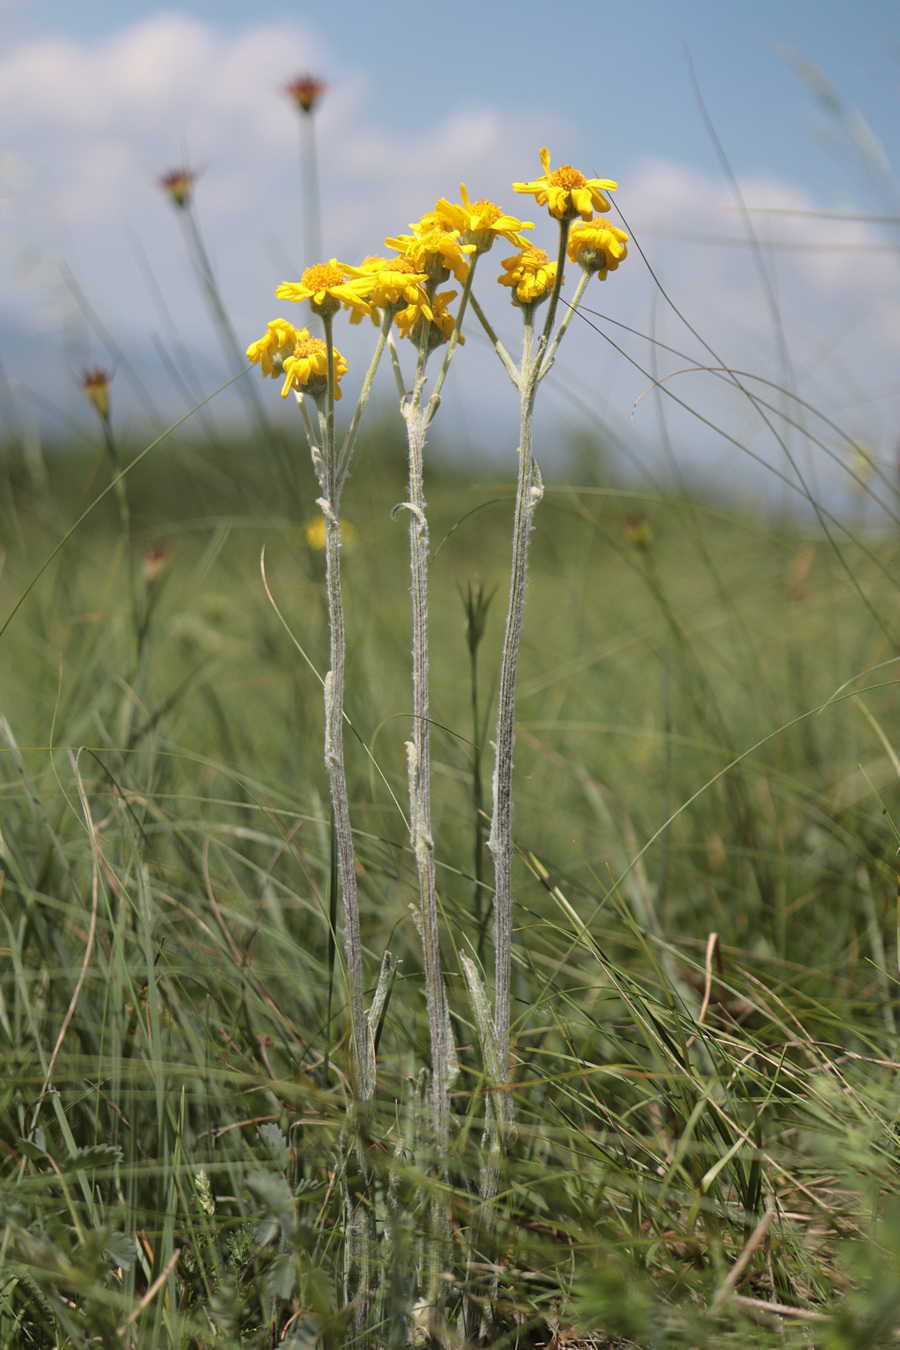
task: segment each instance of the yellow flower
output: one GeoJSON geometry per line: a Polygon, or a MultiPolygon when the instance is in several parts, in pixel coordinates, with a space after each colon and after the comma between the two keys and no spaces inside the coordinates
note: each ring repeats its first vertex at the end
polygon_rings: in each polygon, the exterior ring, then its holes
{"type": "Polygon", "coordinates": [[[539,151],[544,173],[539,179],[526,183],[513,183],[513,189],[518,193],[532,193],[539,205],[546,205],[553,216],[562,220],[573,220],[579,214],[583,220],[590,220],[593,211],[607,212],[610,208],[609,200],[602,194],[606,189],[615,190],[618,185],[611,180],[586,179],[584,175],[570,165],[565,165],[551,173],[548,148],[544,147],[539,151]]]}
{"type": "MultiPolygon", "coordinates": [[[[323,398],[327,390],[327,347],[322,339],[310,337],[307,330],[302,331],[292,354],[284,359],[283,370],[286,377],[281,396],[285,398],[292,387],[299,393],[309,393],[317,402],[323,398]]],[[[345,359],[334,348],[335,400],[342,398],[339,382],[348,369],[345,359]]]]}
{"type": "MultiPolygon", "coordinates": [[[[375,255],[371,255],[365,258],[357,271],[362,274],[376,276],[387,263],[388,259],[375,255]]],[[[354,308],[349,316],[351,325],[357,325],[362,321],[364,314],[360,309],[354,308]]],[[[370,308],[369,315],[373,324],[377,329],[379,322],[379,318],[376,308],[370,308]]]]}
{"type": "Polygon", "coordinates": [[[403,304],[416,305],[430,316],[427,296],[423,288],[427,275],[405,256],[393,259],[379,260],[380,266],[371,272],[372,280],[370,303],[380,309],[392,309],[403,304]]]}
{"type": "Polygon", "coordinates": [[[616,270],[620,261],[627,256],[627,234],[604,218],[598,218],[586,223],[579,223],[573,226],[568,237],[567,252],[571,261],[579,263],[587,272],[598,275],[601,280],[605,280],[609,270],[616,270]]]}
{"type": "MultiPolygon", "coordinates": [[[[369,301],[373,323],[377,324],[376,309],[393,311],[406,305],[414,305],[430,315],[427,296],[422,285],[427,279],[426,274],[406,257],[389,259],[373,255],[365,259],[357,271],[370,277],[371,290],[369,301]]],[[[360,323],[361,314],[356,310],[351,316],[350,323],[360,323]]]]}
{"type": "Polygon", "coordinates": [[[518,234],[520,230],[534,228],[533,223],[521,221],[503,212],[499,207],[483,198],[474,203],[470,202],[465,185],[461,183],[462,206],[440,199],[429,219],[439,226],[449,227],[459,232],[463,244],[474,245],[474,252],[478,254],[490,250],[496,236],[502,236],[517,247],[522,248],[527,247],[527,241],[518,234]]]}
{"type": "MultiPolygon", "coordinates": [[[[427,322],[429,326],[428,345],[429,351],[449,340],[455,321],[454,317],[447,312],[447,306],[457,295],[456,290],[435,295],[430,312],[416,305],[411,305],[399,312],[395,321],[401,336],[410,338],[416,344],[421,340],[422,324],[427,322]]],[[[464,346],[464,338],[461,332],[458,341],[464,346]]]]}
{"type": "Polygon", "coordinates": [[[249,361],[259,363],[264,377],[278,378],[282,374],[284,359],[292,354],[299,340],[310,336],[307,329],[298,330],[292,325],[281,318],[268,323],[267,334],[248,348],[246,354],[249,361]]]}
{"type": "MultiPolygon", "coordinates": [[[[247,357],[251,362],[260,364],[264,376],[286,376],[281,396],[285,398],[292,387],[299,393],[307,392],[317,400],[323,397],[327,389],[327,349],[324,341],[310,336],[309,330],[305,328],[298,330],[284,320],[279,319],[269,323],[266,335],[247,349],[247,357]]],[[[334,349],[335,399],[341,399],[339,381],[347,371],[346,360],[334,349]]]]}
{"type": "Polygon", "coordinates": [[[371,313],[371,307],[367,302],[372,280],[371,275],[331,259],[329,263],[316,265],[306,269],[300,283],[284,283],[275,290],[278,298],[299,302],[309,299],[312,312],[322,317],[330,317],[340,309],[341,304],[365,314],[371,313]]]}
{"type": "Polygon", "coordinates": [[[498,278],[500,284],[515,288],[512,303],[521,305],[538,303],[547,298],[554,285],[559,264],[550,261],[546,251],[535,247],[528,247],[513,257],[501,261],[506,274],[498,278]]]}
{"type": "Polygon", "coordinates": [[[447,280],[451,273],[460,283],[464,283],[468,274],[469,266],[465,255],[475,251],[475,244],[461,242],[458,231],[435,223],[433,215],[424,217],[418,224],[411,224],[413,235],[400,235],[385,241],[388,246],[395,249],[414,264],[417,270],[425,273],[429,280],[441,283],[447,280]]]}

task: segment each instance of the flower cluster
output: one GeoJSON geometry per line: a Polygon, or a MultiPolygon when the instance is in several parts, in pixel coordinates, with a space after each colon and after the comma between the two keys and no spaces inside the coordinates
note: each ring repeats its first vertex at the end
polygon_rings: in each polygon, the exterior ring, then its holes
{"type": "MultiPolygon", "coordinates": [[[[421,341],[424,325],[428,324],[427,337],[428,350],[431,350],[449,340],[454,327],[454,318],[448,311],[447,307],[457,294],[456,290],[437,294],[434,298],[429,312],[412,304],[399,312],[396,317],[396,324],[401,336],[408,338],[417,345],[421,341]]],[[[458,341],[464,345],[465,338],[460,334],[458,341]]]]}
{"type": "MultiPolygon", "coordinates": [[[[308,302],[313,313],[327,322],[344,307],[354,324],[367,316],[393,322],[401,336],[430,350],[449,340],[457,324],[447,307],[459,292],[436,290],[452,277],[466,288],[474,261],[500,237],[520,251],[503,261],[499,283],[512,289],[512,304],[527,309],[558,293],[564,279],[545,251],[529,243],[521,232],[535,228],[533,222],[520,220],[485,198],[472,201],[463,182],[458,204],[441,198],[432,210],[409,226],[410,233],[388,238],[385,244],[397,254],[393,257],[370,256],[357,268],[333,259],[307,268],[299,282],[280,284],[275,295],[293,302],[308,302]]],[[[588,177],[568,164],[551,172],[547,147],[539,152],[544,173],[533,181],[513,184],[515,192],[532,194],[567,231],[567,257],[581,266],[587,276],[598,275],[602,281],[627,255],[627,234],[594,213],[611,209],[605,193],[617,187],[614,181],[588,177]]],[[[280,319],[269,324],[266,336],[247,350],[248,359],[260,364],[264,376],[285,376],[283,395],[291,388],[318,396],[320,381],[327,376],[324,342],[280,319]]],[[[322,89],[312,80],[298,82],[288,90],[302,108],[301,96],[315,101],[322,89]]],[[[335,384],[347,365],[335,354],[335,384]]],[[[183,186],[189,193],[191,178],[183,186]]]]}
{"type": "MultiPolygon", "coordinates": [[[[285,377],[281,396],[285,398],[292,388],[298,393],[308,393],[318,401],[326,395],[328,367],[326,343],[321,339],[312,337],[306,328],[298,330],[281,318],[268,323],[266,335],[247,349],[247,356],[251,363],[260,365],[263,375],[274,378],[285,377]]],[[[339,352],[334,350],[335,399],[341,399],[339,382],[348,369],[346,362],[339,352]]]]}
{"type": "Polygon", "coordinates": [[[475,244],[462,242],[458,231],[452,227],[432,222],[432,216],[427,216],[419,223],[410,225],[412,235],[401,235],[385,240],[388,247],[396,249],[432,282],[439,284],[449,279],[451,273],[459,283],[465,283],[469,269],[468,255],[475,252],[475,244]]]}

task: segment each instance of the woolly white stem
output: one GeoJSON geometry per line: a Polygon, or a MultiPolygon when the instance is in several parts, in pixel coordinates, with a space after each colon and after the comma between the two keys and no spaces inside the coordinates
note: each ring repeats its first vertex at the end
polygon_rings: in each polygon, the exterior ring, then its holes
{"type": "MultiPolygon", "coordinates": [[[[431,1122],[439,1185],[446,1181],[449,1146],[449,1089],[457,1068],[441,967],[430,793],[431,776],[430,747],[427,585],[429,542],[423,482],[423,457],[427,424],[435,405],[422,409],[428,334],[424,331],[419,350],[415,385],[409,402],[403,405],[409,448],[409,501],[403,505],[409,512],[413,623],[413,738],[407,745],[410,804],[411,843],[416,861],[420,899],[418,922],[422,941],[432,1066],[431,1081],[431,1122]]],[[[436,1193],[431,1206],[431,1229],[426,1246],[425,1295],[437,1317],[444,1298],[440,1275],[447,1262],[451,1228],[449,1211],[440,1193],[436,1193]]]]}
{"type": "Polygon", "coordinates": [[[504,1085],[509,1083],[509,1048],[512,930],[512,783],[517,662],[524,615],[528,544],[535,510],[544,490],[532,454],[532,423],[540,352],[533,358],[533,322],[531,310],[526,309],[524,346],[521,379],[521,437],[519,449],[519,467],[513,538],[510,597],[499,683],[495,767],[493,777],[493,814],[488,844],[493,857],[495,874],[495,970],[494,1019],[500,1080],[504,1085]]]}
{"type": "Polygon", "coordinates": [[[345,951],[352,1038],[352,1074],[354,1091],[359,1102],[369,1101],[374,1091],[374,1055],[364,1008],[363,969],[356,873],[344,760],[342,729],[343,715],[345,643],[339,556],[341,534],[338,516],[340,488],[337,478],[334,439],[334,357],[330,319],[324,319],[328,365],[328,390],[326,411],[320,417],[323,453],[320,477],[324,495],[317,502],[325,518],[326,583],[330,626],[330,668],[325,681],[325,760],[330,783],[338,851],[338,866],[343,906],[345,951]]]}

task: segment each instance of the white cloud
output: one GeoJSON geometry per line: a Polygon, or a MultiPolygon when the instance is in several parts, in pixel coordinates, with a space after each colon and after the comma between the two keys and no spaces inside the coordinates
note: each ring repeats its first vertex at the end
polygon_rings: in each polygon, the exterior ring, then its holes
{"type": "Polygon", "coordinates": [[[836,338],[831,354],[862,373],[859,357],[860,323],[871,339],[895,331],[900,317],[900,269],[892,238],[872,222],[828,218],[836,203],[818,203],[791,184],[762,175],[745,179],[740,185],[756,242],[755,246],[727,183],[670,164],[649,163],[636,173],[622,196],[632,223],[664,285],[714,346],[745,351],[766,375],[778,368],[776,325],[780,325],[799,369],[828,335],[836,338]]]}

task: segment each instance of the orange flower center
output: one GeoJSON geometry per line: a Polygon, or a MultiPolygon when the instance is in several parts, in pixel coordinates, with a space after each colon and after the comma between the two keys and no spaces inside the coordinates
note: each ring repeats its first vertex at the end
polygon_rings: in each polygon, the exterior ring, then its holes
{"type": "Polygon", "coordinates": [[[310,358],[326,350],[325,344],[321,339],[315,338],[307,338],[301,340],[295,345],[293,353],[294,359],[310,358]]]}
{"type": "Polygon", "coordinates": [[[493,225],[503,214],[500,208],[486,199],[483,198],[472,204],[472,214],[478,218],[479,222],[483,225],[493,225]]]}
{"type": "Polygon", "coordinates": [[[415,275],[420,274],[420,269],[410,260],[403,257],[389,260],[384,266],[382,270],[386,273],[395,273],[403,275],[415,275]]]}
{"type": "Polygon", "coordinates": [[[523,270],[538,270],[549,263],[549,258],[547,253],[541,249],[534,246],[523,251],[521,258],[521,266],[523,270]]]}
{"type": "Polygon", "coordinates": [[[329,262],[330,263],[314,265],[305,270],[302,279],[302,285],[314,293],[344,284],[345,279],[343,270],[337,263],[329,262]]]}
{"type": "Polygon", "coordinates": [[[569,165],[564,165],[550,175],[549,181],[552,185],[569,190],[584,187],[586,180],[583,174],[569,165]]]}

